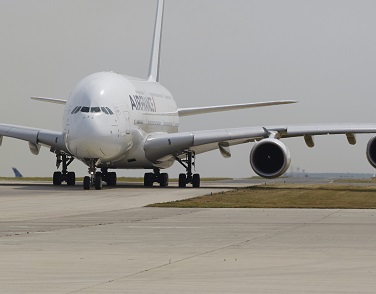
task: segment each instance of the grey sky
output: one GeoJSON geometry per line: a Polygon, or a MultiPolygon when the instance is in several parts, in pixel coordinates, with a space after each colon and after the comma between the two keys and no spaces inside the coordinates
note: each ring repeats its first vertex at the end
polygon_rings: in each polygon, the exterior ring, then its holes
{"type": "MultiPolygon", "coordinates": [[[[375,51],[376,1],[327,0],[323,1],[181,0],[166,0],[160,71],[160,82],[172,92],[179,107],[186,107],[286,99],[298,99],[300,104],[181,118],[181,131],[262,125],[346,122],[374,122],[376,62],[375,51]]],[[[52,0],[0,0],[0,79],[3,105],[0,109],[0,122],[60,130],[63,106],[31,101],[29,95],[66,98],[79,80],[91,73],[104,70],[110,70],[143,78],[147,74],[156,5],[156,0],[119,1],[77,0],[56,1],[52,0]]],[[[306,147],[302,138],[284,140],[292,155],[292,166],[312,172],[374,172],[364,156],[368,135],[361,135],[356,146],[348,145],[345,136],[315,137],[316,147],[312,149],[306,147]]],[[[55,158],[45,147],[38,156],[31,155],[26,142],[4,138],[0,153],[0,175],[12,176],[11,166],[16,166],[27,176],[50,176],[54,170],[55,158]]],[[[216,151],[198,157],[197,170],[204,176],[221,176],[244,177],[254,175],[249,164],[249,154],[252,144],[232,148],[233,158],[225,159],[216,151]]],[[[77,160],[72,166],[78,175],[85,175],[86,167],[77,160]]],[[[176,163],[168,172],[173,177],[184,170],[176,163]]],[[[145,171],[135,172],[122,171],[120,175],[140,175],[145,171]]]]}

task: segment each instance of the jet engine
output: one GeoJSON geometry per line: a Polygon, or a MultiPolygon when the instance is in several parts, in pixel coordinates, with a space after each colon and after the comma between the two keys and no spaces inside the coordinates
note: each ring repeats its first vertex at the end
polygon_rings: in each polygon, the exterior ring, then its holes
{"type": "Polygon", "coordinates": [[[366,152],[367,158],[370,164],[375,168],[376,168],[376,136],[370,139],[367,145],[367,149],[366,152]]]}
{"type": "MultiPolygon", "coordinates": [[[[280,140],[272,138],[268,138],[262,140],[255,145],[252,149],[250,155],[250,163],[255,173],[262,177],[267,178],[274,178],[278,177],[286,172],[289,167],[291,159],[289,150],[287,148],[280,140]]],[[[375,150],[375,164],[376,162],[376,148],[375,150]]]]}

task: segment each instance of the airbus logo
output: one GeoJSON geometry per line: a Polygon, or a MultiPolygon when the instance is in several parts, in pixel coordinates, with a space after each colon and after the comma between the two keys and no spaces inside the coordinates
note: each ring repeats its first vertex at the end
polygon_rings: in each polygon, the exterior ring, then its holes
{"type": "Polygon", "coordinates": [[[134,96],[129,95],[130,101],[132,108],[132,110],[136,110],[148,112],[156,112],[156,106],[153,98],[151,97],[146,97],[138,95],[132,95],[134,96]]]}

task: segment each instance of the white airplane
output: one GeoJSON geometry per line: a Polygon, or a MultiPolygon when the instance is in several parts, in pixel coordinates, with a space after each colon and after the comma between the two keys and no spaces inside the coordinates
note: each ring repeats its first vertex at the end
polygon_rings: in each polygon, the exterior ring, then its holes
{"type": "MultiPolygon", "coordinates": [[[[231,156],[230,146],[250,142],[256,142],[250,153],[250,164],[257,174],[265,178],[275,178],[285,173],[290,163],[290,154],[286,146],[279,139],[302,136],[309,147],[314,147],[313,135],[345,134],[350,144],[356,144],[355,133],[376,133],[376,124],[339,124],[335,125],[293,126],[281,125],[185,132],[178,132],[179,117],[216,112],[292,103],[291,100],[191,108],[178,108],[172,94],[159,83],[159,62],[164,0],[158,0],[157,10],[148,79],[141,79],[110,72],[101,72],[92,74],[81,80],[71,93],[67,100],[38,97],[32,99],[65,105],[62,131],[57,131],[6,124],[0,124],[0,145],[4,136],[16,138],[28,142],[31,152],[37,156],[42,145],[49,147],[51,152],[55,153],[57,168],[62,164],[62,171],[55,172],[53,176],[53,185],[60,185],[64,181],[69,185],[75,185],[75,172],[68,172],[68,165],[75,159],[79,159],[89,167],[89,176],[84,177],[83,188],[88,190],[92,186],[101,190],[103,181],[112,186],[116,185],[116,173],[108,170],[125,169],[153,169],[144,175],[144,186],[151,186],[156,182],[163,187],[168,186],[168,174],[159,171],[171,167],[177,160],[187,171],[179,175],[179,188],[191,183],[193,187],[200,187],[200,175],[191,173],[197,154],[218,149],[225,159],[231,156]]],[[[376,168],[376,137],[372,137],[367,146],[367,158],[372,166],[376,168]]]]}

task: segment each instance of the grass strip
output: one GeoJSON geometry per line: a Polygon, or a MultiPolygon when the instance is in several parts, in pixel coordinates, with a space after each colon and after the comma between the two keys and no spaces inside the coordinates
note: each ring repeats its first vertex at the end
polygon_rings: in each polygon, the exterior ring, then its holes
{"type": "MultiPolygon", "coordinates": [[[[19,182],[26,181],[51,181],[52,183],[52,177],[24,177],[20,178],[12,177],[0,177],[0,180],[7,181],[21,181],[19,182]]],[[[118,177],[117,180],[119,182],[143,182],[145,178],[141,177],[118,177]]],[[[213,177],[209,178],[201,178],[201,182],[212,181],[233,180],[233,178],[218,178],[213,177]]],[[[174,182],[178,182],[178,178],[170,178],[169,181],[174,182]]],[[[83,181],[83,177],[78,177],[77,176],[76,181],[83,181]]]]}
{"type": "Polygon", "coordinates": [[[207,208],[303,208],[348,209],[376,208],[376,186],[354,186],[333,184],[321,185],[289,185],[275,184],[277,185],[255,186],[234,190],[227,192],[197,197],[185,200],[148,205],[151,207],[207,208]]]}

